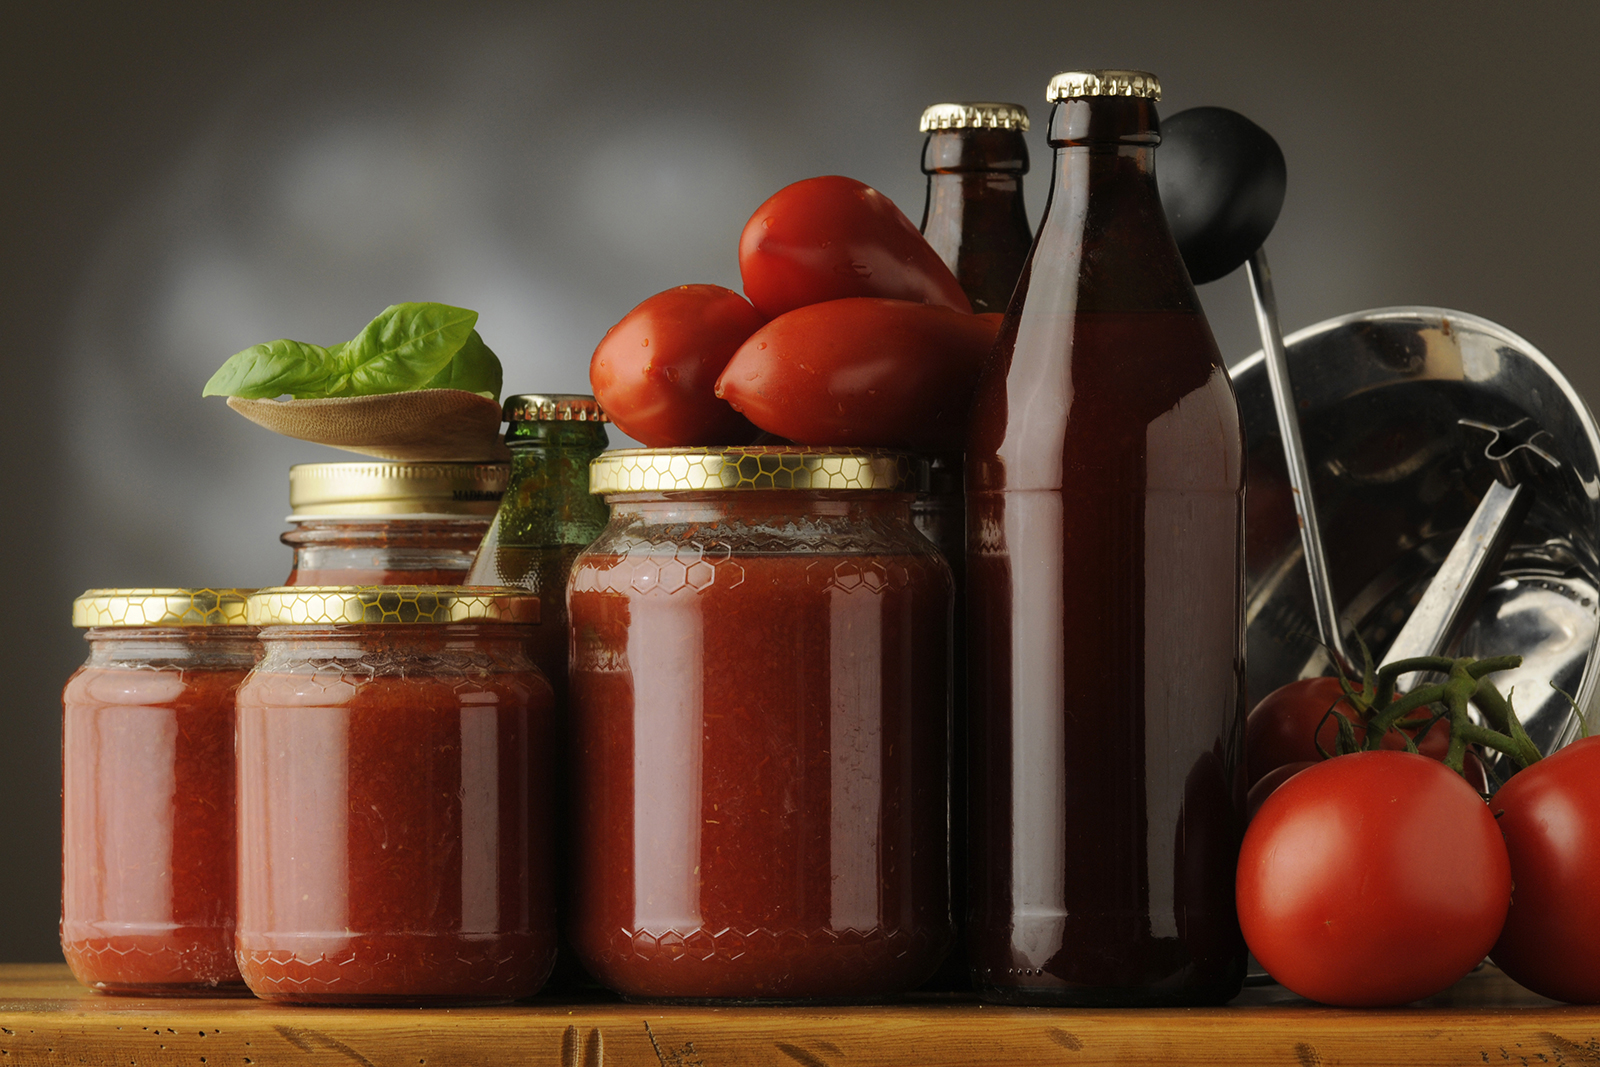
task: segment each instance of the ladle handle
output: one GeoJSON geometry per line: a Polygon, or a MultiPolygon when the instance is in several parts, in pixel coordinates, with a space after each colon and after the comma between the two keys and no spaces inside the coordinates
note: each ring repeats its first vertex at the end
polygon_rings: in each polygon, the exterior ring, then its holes
{"type": "Polygon", "coordinates": [[[1332,590],[1289,374],[1270,271],[1263,246],[1255,251],[1246,263],[1287,470],[1299,526],[1320,640],[1342,670],[1352,677],[1360,677],[1360,665],[1353,662],[1346,649],[1332,590]]]}

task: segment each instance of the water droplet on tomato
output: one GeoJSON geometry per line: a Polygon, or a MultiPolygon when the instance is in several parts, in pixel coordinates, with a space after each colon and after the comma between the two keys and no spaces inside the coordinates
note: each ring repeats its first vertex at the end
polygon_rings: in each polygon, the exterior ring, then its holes
{"type": "Polygon", "coordinates": [[[676,383],[679,378],[679,370],[675,367],[668,367],[665,372],[665,376],[668,381],[676,383]]]}
{"type": "Polygon", "coordinates": [[[641,347],[648,347],[650,343],[648,336],[641,341],[641,347]]]}
{"type": "Polygon", "coordinates": [[[759,342],[757,346],[757,350],[765,350],[767,347],[767,343],[763,342],[759,342]]]}

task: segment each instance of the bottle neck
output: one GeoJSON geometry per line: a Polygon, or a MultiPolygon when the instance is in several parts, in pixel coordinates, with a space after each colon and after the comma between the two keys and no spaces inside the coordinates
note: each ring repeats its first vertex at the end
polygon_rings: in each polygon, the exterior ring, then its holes
{"type": "Polygon", "coordinates": [[[1031,243],[1032,235],[1022,194],[1022,177],[1030,167],[1026,145],[1020,130],[977,129],[933,131],[925,142],[922,169],[928,177],[922,233],[957,278],[976,312],[1003,312],[1031,243]]]}
{"type": "Polygon", "coordinates": [[[1054,151],[1051,187],[1029,271],[1029,284],[1040,284],[1043,273],[1054,278],[1046,284],[1058,289],[1072,287],[1078,311],[1167,310],[1198,311],[1198,303],[1165,217],[1155,179],[1155,148],[1160,143],[1159,120],[1153,102],[1144,98],[1092,97],[1062,101],[1055,106],[1049,126],[1049,141],[1054,151]]]}

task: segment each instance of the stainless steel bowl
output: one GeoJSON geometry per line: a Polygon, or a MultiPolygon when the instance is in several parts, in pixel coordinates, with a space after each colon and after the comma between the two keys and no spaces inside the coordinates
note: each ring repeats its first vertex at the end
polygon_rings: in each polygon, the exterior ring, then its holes
{"type": "MultiPolygon", "coordinates": [[[[1562,691],[1576,699],[1590,725],[1597,723],[1597,644],[1600,634],[1600,440],[1588,406],[1547,357],[1517,335],[1485,319],[1441,308],[1399,307],[1358,312],[1301,330],[1287,339],[1287,352],[1335,595],[1343,618],[1380,658],[1493,479],[1532,488],[1536,500],[1493,586],[1474,610],[1452,653],[1477,656],[1520,653],[1525,665],[1495,677],[1503,692],[1508,689],[1530,735],[1547,753],[1576,737],[1578,724],[1562,691]]],[[[1263,357],[1259,352],[1231,369],[1244,417],[1249,451],[1247,549],[1248,690],[1250,703],[1293,679],[1324,671],[1263,357]]]]}

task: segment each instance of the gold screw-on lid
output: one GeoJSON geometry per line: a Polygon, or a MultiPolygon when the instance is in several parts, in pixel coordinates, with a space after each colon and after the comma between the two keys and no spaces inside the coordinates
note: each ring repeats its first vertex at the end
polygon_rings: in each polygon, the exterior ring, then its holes
{"type": "Polygon", "coordinates": [[[506,422],[555,421],[604,422],[610,421],[594,397],[586,394],[520,394],[508,397],[504,403],[503,416],[506,422]]]}
{"type": "Polygon", "coordinates": [[[72,626],[82,628],[247,626],[246,601],[253,589],[236,589],[128,588],[124,589],[90,589],[74,600],[72,611],[72,626]]]}
{"type": "Polygon", "coordinates": [[[1121,96],[1145,98],[1160,101],[1161,95],[1159,80],[1151,73],[1134,70],[1087,70],[1057,73],[1048,83],[1046,98],[1053,103],[1064,99],[1099,96],[1121,96]]]}
{"type": "Polygon", "coordinates": [[[540,622],[540,598],[517,588],[453,586],[397,586],[319,586],[277,587],[258,590],[248,598],[246,614],[251,625],[393,625],[474,622],[531,624],[540,622]]]}
{"type": "Polygon", "coordinates": [[[817,490],[916,490],[917,464],[905,453],[878,450],[782,446],[724,446],[700,448],[628,449],[605,451],[590,464],[590,494],[695,490],[802,489],[817,490]]]}
{"type": "Polygon", "coordinates": [[[458,462],[350,462],[293,465],[289,470],[291,519],[324,517],[449,517],[494,516],[509,480],[509,464],[458,462]]]}
{"type": "Polygon", "coordinates": [[[981,128],[1016,129],[1026,132],[1029,128],[1029,120],[1026,108],[1019,104],[998,102],[935,103],[922,113],[919,126],[921,132],[950,129],[981,128]]]}

